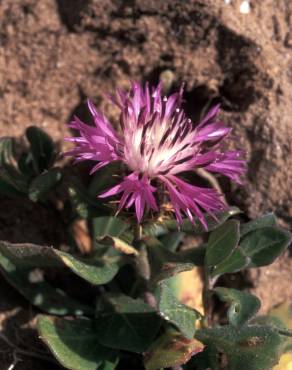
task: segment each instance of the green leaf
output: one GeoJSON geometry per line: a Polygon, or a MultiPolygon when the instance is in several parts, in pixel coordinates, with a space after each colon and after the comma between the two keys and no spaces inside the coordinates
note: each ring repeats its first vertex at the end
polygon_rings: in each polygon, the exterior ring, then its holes
{"type": "Polygon", "coordinates": [[[96,196],[95,197],[89,194],[87,190],[81,182],[76,178],[72,176],[68,189],[70,200],[73,208],[79,217],[84,218],[90,218],[98,216],[102,210],[103,213],[108,212],[106,208],[102,207],[96,196]]]}
{"type": "Polygon", "coordinates": [[[119,238],[128,243],[131,243],[133,240],[133,234],[129,229],[131,225],[127,223],[118,217],[112,217],[104,216],[102,217],[97,217],[92,220],[93,238],[98,240],[103,238],[107,236],[119,238]]]}
{"type": "Polygon", "coordinates": [[[85,258],[75,257],[67,253],[55,250],[55,252],[66,266],[76,274],[85,280],[95,285],[100,285],[105,284],[111,281],[115,276],[124,262],[119,256],[114,256],[112,257],[104,255],[100,260],[94,260],[89,258],[85,258]]]}
{"type": "Polygon", "coordinates": [[[49,247],[30,244],[14,244],[0,241],[0,252],[16,265],[24,267],[29,267],[66,266],[73,272],[89,282],[98,285],[105,284],[112,280],[124,262],[120,256],[113,256],[113,257],[105,255],[101,258],[97,260],[88,257],[84,258],[77,257],[65,252],[49,247]]]}
{"type": "Polygon", "coordinates": [[[54,144],[51,138],[48,134],[38,127],[30,126],[26,131],[26,135],[29,142],[33,159],[34,167],[35,171],[40,174],[45,170],[48,170],[53,163],[56,157],[55,148],[54,144]]]}
{"type": "Polygon", "coordinates": [[[8,164],[5,164],[0,167],[0,178],[2,185],[3,183],[2,188],[7,191],[13,194],[15,191],[15,195],[17,195],[26,194],[28,186],[28,183],[26,178],[15,169],[12,165],[8,164]]]}
{"type": "Polygon", "coordinates": [[[229,256],[236,247],[239,241],[239,221],[231,220],[226,222],[214,231],[211,234],[208,241],[205,260],[207,266],[216,266],[229,256]]]}
{"type": "Polygon", "coordinates": [[[182,335],[188,339],[192,339],[194,335],[195,331],[195,327],[196,321],[200,318],[200,314],[193,309],[179,302],[172,290],[167,281],[164,281],[159,284],[156,292],[158,305],[158,309],[160,314],[163,319],[170,322],[176,326],[182,334],[182,335]]]}
{"type": "Polygon", "coordinates": [[[93,310],[89,307],[71,298],[63,291],[52,286],[45,281],[42,272],[39,268],[35,269],[20,267],[16,265],[10,260],[6,256],[1,249],[0,254],[0,271],[7,281],[13,286],[27,299],[34,305],[46,312],[57,315],[77,315],[92,314],[93,310]]]}
{"type": "Polygon", "coordinates": [[[235,289],[220,287],[213,289],[212,291],[218,295],[221,300],[230,304],[230,307],[228,311],[228,317],[230,324],[235,326],[242,325],[252,318],[258,311],[261,305],[260,300],[255,296],[247,292],[241,291],[235,289]]]}
{"type": "Polygon", "coordinates": [[[184,236],[184,233],[175,231],[176,232],[171,232],[165,235],[160,239],[161,243],[165,246],[165,248],[173,252],[175,252],[176,251],[184,236]]]}
{"type": "Polygon", "coordinates": [[[19,191],[13,186],[12,185],[1,178],[1,169],[0,172],[0,194],[8,196],[19,196],[23,195],[23,193],[19,191]]]}
{"type": "Polygon", "coordinates": [[[151,280],[153,284],[155,284],[160,281],[167,279],[181,272],[191,270],[195,265],[194,263],[189,261],[187,258],[185,259],[178,253],[171,252],[162,246],[158,239],[152,237],[148,237],[144,239],[146,244],[149,257],[149,262],[151,269],[151,280]]]}
{"type": "Polygon", "coordinates": [[[35,202],[39,201],[44,199],[47,195],[58,183],[61,179],[62,177],[62,173],[60,169],[55,168],[41,174],[35,178],[34,178],[30,184],[28,194],[30,199],[35,202]]]}
{"type": "Polygon", "coordinates": [[[169,262],[163,264],[161,271],[155,278],[152,283],[156,283],[163,280],[168,279],[182,272],[189,271],[193,269],[194,268],[194,264],[186,262],[169,262]]]}
{"type": "Polygon", "coordinates": [[[17,163],[17,166],[20,172],[28,179],[36,175],[36,173],[34,169],[34,166],[32,154],[31,152],[26,153],[25,151],[24,153],[22,153],[17,163]]]}
{"type": "Polygon", "coordinates": [[[0,241],[0,251],[2,255],[3,255],[17,267],[27,268],[32,267],[36,267],[40,268],[47,267],[61,267],[64,265],[55,254],[55,249],[51,248],[52,247],[40,246],[29,243],[12,243],[4,241],[0,241]]]}
{"type": "MultiPolygon", "coordinates": [[[[202,225],[199,221],[195,221],[194,225],[189,219],[184,219],[182,223],[179,227],[176,221],[172,219],[168,219],[161,222],[152,223],[144,225],[143,231],[144,235],[149,236],[153,236],[157,237],[162,236],[172,231],[177,231],[184,232],[188,234],[195,235],[200,234],[206,231],[202,225]]],[[[208,227],[208,232],[214,230],[224,223],[227,220],[231,217],[242,212],[236,207],[230,207],[228,210],[216,213],[217,221],[209,215],[205,215],[205,219],[208,227]]]]}
{"type": "Polygon", "coordinates": [[[180,257],[181,262],[182,261],[189,262],[194,264],[194,266],[204,266],[205,257],[207,244],[202,244],[202,245],[194,247],[188,248],[177,253],[180,257]]]}
{"type": "Polygon", "coordinates": [[[4,137],[0,138],[0,166],[4,165],[5,164],[13,164],[14,159],[13,150],[13,138],[9,137],[4,137]]]}
{"type": "Polygon", "coordinates": [[[225,273],[230,273],[239,271],[245,268],[259,267],[271,264],[288,246],[290,243],[292,238],[290,233],[278,227],[271,226],[265,227],[267,226],[251,231],[244,235],[236,249],[223,261],[215,267],[211,274],[212,277],[225,273]]]}
{"type": "Polygon", "coordinates": [[[39,316],[37,324],[41,339],[48,345],[53,354],[65,368],[75,370],[102,370],[104,369],[111,370],[115,369],[117,362],[117,352],[111,349],[106,348],[99,343],[99,337],[92,321],[84,319],[79,319],[71,320],[45,316],[39,316]]]}
{"type": "Polygon", "coordinates": [[[99,303],[99,309],[97,319],[97,327],[96,329],[99,336],[100,343],[107,347],[140,353],[144,352],[152,342],[156,335],[159,329],[161,320],[154,309],[146,304],[140,299],[135,300],[127,296],[112,296],[108,295],[103,297],[103,301],[99,303]]]}
{"type": "Polygon", "coordinates": [[[195,337],[208,346],[213,344],[220,352],[224,353],[227,359],[227,370],[266,370],[271,368],[278,362],[282,347],[282,340],[280,336],[275,330],[268,326],[259,326],[255,325],[239,327],[235,327],[231,325],[210,328],[204,329],[200,329],[196,331],[195,337]]]}
{"type": "Polygon", "coordinates": [[[117,217],[110,217],[104,216],[106,217],[100,217],[94,218],[93,223],[94,234],[94,238],[101,238],[105,236],[119,237],[128,229],[130,225],[119,218],[117,217]]]}
{"type": "Polygon", "coordinates": [[[205,369],[214,370],[218,370],[219,368],[218,360],[220,359],[218,352],[214,346],[209,345],[203,349],[204,350],[200,352],[191,358],[190,360],[184,367],[185,370],[207,370],[205,369]]]}
{"type": "MultiPolygon", "coordinates": [[[[205,215],[205,219],[207,224],[208,232],[212,231],[216,229],[226,222],[229,218],[238,214],[242,212],[236,207],[230,207],[229,209],[215,214],[216,218],[216,220],[211,216],[209,214],[205,215]]],[[[200,234],[206,231],[202,224],[198,221],[195,224],[195,229],[193,224],[188,219],[183,222],[183,223],[181,227],[181,231],[192,234],[200,234]]]]}
{"type": "Polygon", "coordinates": [[[0,139],[0,192],[5,195],[12,196],[17,196],[21,195],[27,191],[27,182],[26,178],[19,173],[15,167],[15,163],[16,164],[13,152],[13,138],[5,137],[0,139]]]}
{"type": "Polygon", "coordinates": [[[174,330],[169,330],[161,336],[154,342],[146,353],[145,352],[144,363],[146,370],[156,370],[166,368],[174,368],[184,364],[188,362],[191,358],[193,356],[202,351],[203,347],[202,343],[195,339],[190,340],[185,338],[178,332],[174,330]]]}
{"type": "Polygon", "coordinates": [[[237,272],[247,267],[250,261],[250,259],[247,255],[246,257],[239,246],[234,250],[233,250],[232,254],[214,268],[214,269],[211,273],[211,277],[215,277],[215,276],[224,274],[225,273],[232,273],[237,272]]]}
{"type": "Polygon", "coordinates": [[[241,225],[240,229],[240,233],[241,237],[252,231],[265,227],[274,226],[276,226],[276,218],[274,214],[273,213],[269,213],[267,214],[262,216],[255,220],[249,222],[245,224],[241,225]]]}
{"type": "Polygon", "coordinates": [[[264,227],[257,230],[253,231],[249,233],[244,236],[240,243],[240,248],[245,256],[249,256],[250,260],[248,267],[258,267],[268,265],[272,263],[288,246],[292,239],[290,233],[277,227],[264,227]]]}

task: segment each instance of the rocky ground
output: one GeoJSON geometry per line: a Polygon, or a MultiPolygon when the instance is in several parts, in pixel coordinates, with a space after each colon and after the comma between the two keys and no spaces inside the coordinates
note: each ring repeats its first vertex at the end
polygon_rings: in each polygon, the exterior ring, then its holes
{"type": "MultiPolygon", "coordinates": [[[[234,128],[237,146],[243,148],[248,152],[249,166],[248,175],[244,186],[240,188],[231,187],[229,183],[221,182],[230,201],[240,206],[250,218],[271,210],[275,211],[282,225],[288,227],[292,220],[292,141],[292,2],[288,0],[243,1],[239,0],[162,0],[123,0],[117,1],[101,0],[5,0],[0,3],[0,136],[15,136],[21,140],[24,131],[27,126],[34,124],[44,128],[60,143],[66,131],[65,124],[74,112],[86,118],[84,102],[87,96],[92,97],[98,106],[114,117],[113,111],[103,95],[117,87],[127,87],[130,80],[149,80],[154,83],[160,78],[164,80],[167,89],[171,90],[180,85],[182,81],[186,82],[185,107],[191,117],[195,119],[206,106],[221,101],[223,119],[234,128]]],[[[292,298],[291,279],[291,260],[288,254],[272,266],[252,275],[253,290],[262,297],[265,312],[273,303],[292,298]]],[[[17,233],[13,232],[15,226],[22,230],[19,236],[34,239],[33,235],[37,235],[35,242],[51,243],[51,235],[42,223],[29,223],[30,206],[23,205],[21,212],[10,210],[7,217],[7,208],[0,209],[0,237],[17,242],[17,233]]],[[[16,365],[16,369],[44,368],[42,364],[28,365],[23,361],[16,365]]],[[[14,308],[14,303],[6,303],[0,309],[4,316],[14,308]]],[[[7,300],[18,302],[18,296],[9,292],[7,300]]],[[[13,363],[13,359],[9,353],[3,369],[13,363]]],[[[3,282],[3,292],[10,291],[3,282]]],[[[20,298],[20,305],[27,307],[20,298]]]]}

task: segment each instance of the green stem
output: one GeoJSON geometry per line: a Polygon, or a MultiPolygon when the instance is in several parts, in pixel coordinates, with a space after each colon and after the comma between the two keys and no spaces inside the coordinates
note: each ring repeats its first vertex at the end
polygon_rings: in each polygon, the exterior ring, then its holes
{"type": "Polygon", "coordinates": [[[203,302],[205,317],[204,323],[206,327],[209,327],[212,323],[212,304],[210,290],[212,289],[213,285],[209,276],[208,268],[204,268],[204,278],[203,297],[203,302]]]}
{"type": "MultiPolygon", "coordinates": [[[[142,241],[142,228],[139,224],[134,227],[134,246],[138,249],[139,253],[135,260],[135,267],[138,283],[139,279],[143,288],[143,292],[142,294],[143,298],[150,306],[154,307],[156,306],[156,302],[155,298],[153,294],[149,288],[149,282],[151,275],[151,270],[149,262],[148,253],[146,245],[142,241]]],[[[134,285],[139,284],[137,283],[134,285]]]]}
{"type": "Polygon", "coordinates": [[[151,272],[148,258],[148,254],[146,246],[143,244],[141,244],[139,250],[139,254],[136,259],[136,269],[137,275],[147,282],[149,281],[151,272]]]}
{"type": "Polygon", "coordinates": [[[292,330],[284,329],[279,329],[277,330],[280,335],[289,336],[287,337],[292,337],[292,330]]]}
{"type": "Polygon", "coordinates": [[[134,245],[137,244],[139,244],[142,238],[142,226],[140,224],[136,224],[134,228],[134,245]]]}

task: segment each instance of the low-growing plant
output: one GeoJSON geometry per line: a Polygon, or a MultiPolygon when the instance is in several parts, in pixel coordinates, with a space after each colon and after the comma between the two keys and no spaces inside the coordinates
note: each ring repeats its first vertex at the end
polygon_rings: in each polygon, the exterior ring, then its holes
{"type": "Polygon", "coordinates": [[[9,196],[20,197],[28,197],[32,202],[43,201],[47,195],[60,181],[62,177],[62,173],[60,169],[54,166],[57,155],[56,147],[51,137],[38,127],[32,126],[26,130],[26,137],[29,144],[29,149],[22,152],[17,161],[14,149],[15,143],[12,137],[3,137],[0,141],[0,194],[9,196]]]}
{"type": "MultiPolygon", "coordinates": [[[[81,135],[67,139],[76,145],[66,156],[73,156],[78,161],[96,161],[91,173],[98,171],[87,187],[77,180],[67,186],[74,219],[84,219],[89,226],[92,248],[86,255],[81,255],[75,248],[65,251],[46,246],[0,242],[0,269],[5,278],[33,304],[46,313],[39,316],[37,324],[41,339],[48,345],[54,355],[65,368],[77,370],[108,370],[120,368],[155,370],[167,368],[190,369],[268,370],[277,363],[282,353],[289,348],[288,339],[291,333],[280,320],[267,316],[257,316],[261,301],[249,292],[221,286],[221,276],[271,264],[288,247],[292,235],[278,226],[272,212],[248,223],[240,223],[240,209],[227,206],[218,189],[194,185],[194,172],[199,169],[224,175],[239,184],[244,175],[246,164],[243,151],[227,151],[224,144],[231,130],[218,119],[219,107],[215,107],[195,126],[185,115],[181,107],[183,89],[167,98],[161,98],[161,85],[154,89],[134,83],[128,94],[120,90],[111,100],[120,108],[119,129],[115,130],[103,114],[99,113],[90,100],[88,104],[95,126],[86,125],[76,116],[69,126],[81,135]],[[181,301],[178,280],[182,273],[195,269],[200,272],[203,282],[203,308],[192,307],[181,301]],[[47,279],[46,270],[70,275],[75,274],[93,289],[95,300],[94,304],[71,295],[70,283],[64,291],[47,279]],[[214,298],[219,299],[227,308],[226,315],[215,315],[214,298]],[[183,243],[187,238],[194,241],[194,246],[183,243]],[[103,198],[113,196],[115,200],[107,203],[103,198]]],[[[52,169],[54,149],[51,140],[37,128],[29,128],[27,134],[31,150],[20,157],[17,167],[11,162],[11,139],[2,139],[1,174],[0,191],[11,196],[15,191],[27,194],[32,201],[39,200],[53,188],[54,181],[44,188],[40,179],[56,170],[52,169]],[[25,178],[24,189],[18,187],[19,179],[25,178]]]]}

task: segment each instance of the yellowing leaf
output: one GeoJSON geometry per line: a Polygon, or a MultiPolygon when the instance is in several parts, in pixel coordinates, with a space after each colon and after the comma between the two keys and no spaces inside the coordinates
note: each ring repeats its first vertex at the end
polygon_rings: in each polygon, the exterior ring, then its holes
{"type": "Polygon", "coordinates": [[[273,366],[273,370],[292,370],[292,353],[285,353],[287,354],[283,354],[280,359],[279,364],[274,367],[273,366]]]}
{"type": "Polygon", "coordinates": [[[281,304],[272,309],[269,314],[270,316],[274,316],[279,318],[285,324],[288,329],[292,329],[292,305],[287,302],[285,302],[281,304]]]}
{"type": "Polygon", "coordinates": [[[115,249],[127,255],[133,255],[138,256],[139,254],[137,250],[135,248],[124,241],[123,240],[116,237],[108,236],[106,236],[101,239],[99,239],[99,241],[100,243],[113,246],[115,249]]]}
{"type": "Polygon", "coordinates": [[[72,230],[74,237],[75,241],[77,244],[78,248],[82,254],[90,254],[92,250],[92,241],[90,237],[87,225],[86,220],[82,219],[79,219],[75,220],[72,226],[72,230]]]}
{"type": "MultiPolygon", "coordinates": [[[[286,326],[288,329],[292,329],[292,305],[287,302],[285,302],[277,306],[270,311],[269,315],[272,316],[279,318],[286,326]]],[[[288,352],[283,354],[280,359],[279,364],[274,367],[273,370],[292,370],[292,352],[291,350],[288,352]]],[[[287,346],[291,347],[292,342],[292,338],[287,339],[287,346]]]]}
{"type": "Polygon", "coordinates": [[[175,284],[176,288],[176,295],[179,301],[190,307],[195,309],[202,314],[204,313],[202,297],[203,284],[199,267],[196,267],[191,270],[183,272],[178,275],[177,276],[175,284]]]}
{"type": "Polygon", "coordinates": [[[202,343],[195,339],[189,340],[185,338],[179,333],[173,330],[169,330],[156,340],[145,354],[144,363],[146,370],[157,370],[163,368],[174,367],[182,365],[189,361],[191,357],[192,357],[203,350],[204,346],[202,343]]]}

